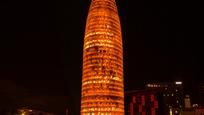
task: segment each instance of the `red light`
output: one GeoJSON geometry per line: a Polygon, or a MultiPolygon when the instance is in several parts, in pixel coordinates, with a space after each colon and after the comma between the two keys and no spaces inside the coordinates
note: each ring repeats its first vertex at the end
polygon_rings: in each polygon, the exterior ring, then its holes
{"type": "Polygon", "coordinates": [[[142,104],[144,107],[145,103],[145,96],[142,96],[142,104]]]}

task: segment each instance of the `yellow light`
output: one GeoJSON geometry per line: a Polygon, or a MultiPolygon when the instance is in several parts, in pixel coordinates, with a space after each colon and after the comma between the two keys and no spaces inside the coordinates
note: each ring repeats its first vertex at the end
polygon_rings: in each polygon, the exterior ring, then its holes
{"type": "Polygon", "coordinates": [[[173,112],[171,107],[170,110],[170,115],[173,115],[173,112]]]}

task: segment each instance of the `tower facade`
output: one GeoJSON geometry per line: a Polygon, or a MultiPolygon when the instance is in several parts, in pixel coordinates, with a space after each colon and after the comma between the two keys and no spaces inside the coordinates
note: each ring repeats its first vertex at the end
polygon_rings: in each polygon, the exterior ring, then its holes
{"type": "Polygon", "coordinates": [[[123,80],[124,82],[123,75],[123,54],[122,39],[121,28],[117,9],[116,5],[115,0],[92,0],[90,6],[86,24],[86,28],[85,32],[83,52],[83,74],[82,78],[81,109],[81,115],[124,115],[124,85],[123,80]]]}

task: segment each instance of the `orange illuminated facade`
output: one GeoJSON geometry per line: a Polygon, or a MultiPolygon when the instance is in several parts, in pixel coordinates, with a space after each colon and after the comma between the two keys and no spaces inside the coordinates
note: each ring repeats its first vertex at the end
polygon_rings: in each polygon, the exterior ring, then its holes
{"type": "Polygon", "coordinates": [[[123,66],[123,56],[122,37],[120,23],[117,9],[116,5],[115,0],[92,0],[87,19],[85,34],[84,40],[83,55],[83,68],[81,102],[81,115],[124,115],[124,99],[123,66]]]}

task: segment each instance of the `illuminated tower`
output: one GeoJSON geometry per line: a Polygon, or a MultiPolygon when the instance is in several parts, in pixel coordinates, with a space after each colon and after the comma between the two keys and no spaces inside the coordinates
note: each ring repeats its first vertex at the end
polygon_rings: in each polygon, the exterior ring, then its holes
{"type": "Polygon", "coordinates": [[[120,23],[117,9],[116,5],[115,0],[92,0],[87,19],[85,34],[84,40],[83,57],[83,67],[82,86],[81,109],[81,115],[124,115],[124,94],[123,71],[123,54],[122,39],[120,23]]]}

